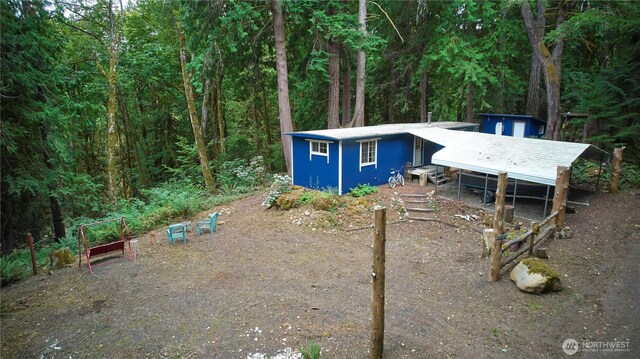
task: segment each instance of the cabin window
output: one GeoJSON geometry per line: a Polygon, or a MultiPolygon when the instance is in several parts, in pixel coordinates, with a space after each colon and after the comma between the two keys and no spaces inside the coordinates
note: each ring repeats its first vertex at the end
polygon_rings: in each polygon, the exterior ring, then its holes
{"type": "Polygon", "coordinates": [[[377,139],[371,140],[360,141],[360,169],[365,166],[373,165],[377,167],[377,139]]]}
{"type": "Polygon", "coordinates": [[[539,135],[542,135],[540,136],[544,135],[545,127],[544,125],[539,125],[539,135]]]}
{"type": "Polygon", "coordinates": [[[329,163],[329,141],[321,141],[309,140],[310,145],[309,160],[311,161],[313,155],[322,156],[326,157],[327,159],[327,163],[329,163]]]}

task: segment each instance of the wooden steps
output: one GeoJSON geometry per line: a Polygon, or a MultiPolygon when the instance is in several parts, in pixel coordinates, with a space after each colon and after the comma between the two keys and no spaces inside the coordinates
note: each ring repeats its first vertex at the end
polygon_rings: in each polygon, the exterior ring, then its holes
{"type": "Polygon", "coordinates": [[[440,185],[445,183],[449,181],[451,179],[442,172],[438,172],[440,173],[428,173],[427,176],[430,181],[436,185],[440,185]]]}
{"type": "Polygon", "coordinates": [[[428,208],[406,208],[407,211],[414,212],[420,212],[427,213],[434,212],[434,209],[428,208]]]}
{"type": "Polygon", "coordinates": [[[406,218],[409,220],[426,221],[436,221],[438,220],[434,218],[418,217],[414,217],[410,216],[406,218]]]}
{"type": "Polygon", "coordinates": [[[401,194],[400,196],[408,199],[402,201],[406,204],[410,204],[412,207],[406,207],[407,215],[408,213],[407,219],[411,220],[426,221],[434,221],[436,218],[431,218],[423,217],[425,214],[434,212],[434,209],[429,207],[431,203],[429,195],[425,194],[401,194]]]}

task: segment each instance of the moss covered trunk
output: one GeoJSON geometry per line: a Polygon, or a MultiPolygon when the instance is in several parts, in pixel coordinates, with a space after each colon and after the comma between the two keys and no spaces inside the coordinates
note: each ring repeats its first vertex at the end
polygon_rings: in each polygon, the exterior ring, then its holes
{"type": "Polygon", "coordinates": [[[193,88],[191,82],[191,75],[186,66],[186,46],[184,33],[179,19],[177,21],[177,32],[179,43],[179,57],[185,95],[187,102],[188,110],[198,154],[206,189],[211,193],[215,192],[215,184],[209,166],[209,161],[203,136],[200,121],[197,112],[193,88]]]}

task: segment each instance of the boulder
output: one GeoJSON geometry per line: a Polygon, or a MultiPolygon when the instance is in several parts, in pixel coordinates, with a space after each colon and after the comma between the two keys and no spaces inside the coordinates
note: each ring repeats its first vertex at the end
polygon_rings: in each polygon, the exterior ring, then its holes
{"type": "Polygon", "coordinates": [[[538,258],[525,258],[511,271],[510,278],[516,285],[521,290],[528,293],[543,293],[549,291],[558,291],[562,290],[559,273],[545,262],[538,258]]]}
{"type": "Polygon", "coordinates": [[[572,238],[572,231],[570,227],[563,227],[561,231],[556,233],[556,239],[568,239],[572,238]]]}

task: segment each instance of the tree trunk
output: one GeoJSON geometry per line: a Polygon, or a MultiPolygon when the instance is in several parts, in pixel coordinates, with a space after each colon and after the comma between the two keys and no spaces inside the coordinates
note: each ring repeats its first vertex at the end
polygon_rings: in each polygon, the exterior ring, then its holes
{"type": "MultiPolygon", "coordinates": [[[[216,86],[216,124],[218,136],[218,150],[220,154],[226,153],[226,147],[225,142],[226,130],[225,132],[226,124],[224,114],[222,94],[222,89],[223,75],[224,74],[220,73],[217,79],[216,86]]],[[[222,72],[221,68],[218,70],[222,72]]]]}
{"type": "MultiPolygon", "coordinates": [[[[547,95],[547,124],[546,137],[552,140],[559,140],[561,126],[560,103],[561,65],[564,41],[561,37],[557,39],[553,49],[553,54],[549,51],[548,47],[544,44],[543,39],[538,37],[530,8],[528,2],[522,2],[521,7],[521,12],[525,25],[529,39],[535,55],[542,66],[544,75],[547,95]]],[[[561,4],[557,9],[558,13],[556,23],[556,28],[560,27],[564,21],[567,10],[567,4],[561,4]]],[[[538,12],[543,7],[540,0],[538,0],[538,12]]]]}
{"type": "Polygon", "coordinates": [[[396,94],[398,86],[398,82],[397,75],[395,71],[395,60],[397,59],[393,55],[390,60],[390,86],[388,94],[388,123],[392,124],[396,122],[395,113],[395,102],[396,94]]]}
{"type": "Polygon", "coordinates": [[[118,52],[113,43],[111,47],[109,63],[108,84],[109,89],[108,100],[108,110],[107,133],[108,141],[107,148],[108,188],[108,194],[111,202],[115,204],[120,191],[117,173],[116,160],[119,148],[118,139],[116,119],[117,104],[116,81],[116,73],[118,56],[118,52]]]}
{"type": "Polygon", "coordinates": [[[284,22],[279,0],[272,0],[272,7],[275,45],[276,51],[276,64],[278,84],[278,97],[281,137],[281,141],[283,148],[283,153],[287,171],[289,175],[292,175],[291,143],[291,137],[284,134],[292,131],[293,127],[292,124],[289,97],[288,82],[288,73],[286,56],[284,22]]]}
{"type": "Polygon", "coordinates": [[[204,84],[203,93],[203,98],[201,108],[201,115],[202,119],[201,124],[201,130],[204,142],[207,144],[209,139],[208,132],[209,109],[211,104],[210,102],[211,90],[211,80],[207,77],[204,84]]]}
{"type": "Polygon", "coordinates": [[[427,122],[428,106],[428,95],[427,93],[428,77],[426,69],[421,76],[420,87],[420,108],[421,122],[423,123],[427,122]]]}
{"type": "Polygon", "coordinates": [[[186,99],[193,132],[200,161],[203,177],[207,191],[211,193],[215,193],[215,184],[209,166],[209,161],[205,143],[202,134],[200,121],[197,112],[193,88],[191,82],[191,75],[186,66],[186,48],[184,34],[180,18],[179,17],[176,21],[179,44],[179,51],[180,63],[185,94],[186,99]]]}
{"type": "Polygon", "coordinates": [[[347,57],[345,57],[345,66],[343,66],[344,70],[342,74],[342,119],[341,124],[343,127],[347,126],[350,121],[351,117],[351,86],[350,69],[349,62],[347,57]]]}
{"type": "MultiPolygon", "coordinates": [[[[328,41],[329,62],[328,66],[329,78],[328,103],[328,120],[327,125],[328,129],[340,127],[339,107],[340,93],[340,54],[339,45],[332,40],[328,41]]],[[[330,11],[331,15],[334,11],[330,11]]]]}
{"type": "MultiPolygon", "coordinates": [[[[358,51],[358,58],[356,78],[356,93],[354,113],[350,126],[357,127],[364,126],[365,108],[364,109],[365,101],[365,70],[366,54],[364,48],[364,44],[360,43],[361,48],[358,51]]],[[[359,16],[358,16],[360,28],[363,37],[366,36],[366,0],[359,0],[359,16]]]]}
{"type": "Polygon", "coordinates": [[[473,103],[475,95],[475,87],[472,82],[467,85],[466,111],[465,121],[470,123],[473,122],[473,103]]]}
{"type": "Polygon", "coordinates": [[[116,22],[112,1],[109,1],[109,44],[108,48],[109,58],[109,71],[107,75],[109,92],[108,97],[107,146],[108,191],[109,198],[112,203],[115,203],[120,193],[120,184],[117,173],[116,160],[118,156],[119,148],[116,119],[117,106],[117,66],[119,57],[121,42],[122,23],[119,24],[120,28],[116,30],[116,22]]]}
{"type": "Polygon", "coordinates": [[[61,207],[58,201],[54,196],[50,196],[50,206],[52,217],[53,226],[55,239],[59,241],[60,240],[66,237],[66,232],[62,215],[61,207]]]}
{"type": "MultiPolygon", "coordinates": [[[[530,73],[525,113],[538,118],[540,117],[539,109],[540,111],[540,94],[541,90],[540,85],[542,68],[540,63],[537,58],[535,53],[532,53],[531,60],[530,73]]],[[[538,39],[541,39],[544,35],[545,20],[544,15],[544,7],[542,3],[538,2],[536,19],[535,24],[538,39]]]]}
{"type": "Polygon", "coordinates": [[[267,167],[271,170],[271,158],[272,154],[271,150],[271,146],[273,142],[271,130],[269,122],[270,117],[269,108],[269,103],[265,94],[265,91],[261,91],[261,95],[263,103],[263,124],[265,132],[267,142],[265,148],[266,148],[265,159],[265,163],[267,163],[267,167]]]}
{"type": "Polygon", "coordinates": [[[540,106],[540,92],[541,72],[542,68],[535,55],[532,55],[531,60],[531,64],[529,81],[526,105],[526,114],[539,118],[540,116],[539,112],[540,106]]]}

